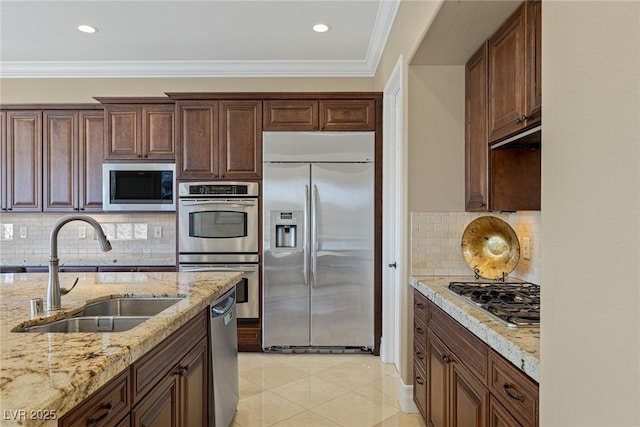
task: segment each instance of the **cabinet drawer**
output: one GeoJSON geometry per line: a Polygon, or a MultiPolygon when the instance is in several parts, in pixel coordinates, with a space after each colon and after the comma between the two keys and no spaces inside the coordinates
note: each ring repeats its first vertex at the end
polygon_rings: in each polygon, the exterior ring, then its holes
{"type": "Polygon", "coordinates": [[[492,393],[506,409],[520,421],[523,426],[536,426],[538,423],[538,408],[539,404],[538,399],[538,385],[532,380],[510,363],[497,354],[492,352],[490,356],[490,380],[489,387],[492,393]]]}
{"type": "Polygon", "coordinates": [[[418,319],[414,317],[414,342],[416,341],[421,342],[423,346],[426,345],[426,340],[427,326],[423,322],[418,319]]]}
{"type": "Polygon", "coordinates": [[[414,365],[418,365],[426,373],[426,363],[427,353],[425,347],[425,345],[417,340],[414,340],[414,345],[413,349],[414,355],[414,365]]]}
{"type": "Polygon", "coordinates": [[[64,427],[76,427],[97,426],[106,427],[121,426],[119,424],[128,413],[130,409],[129,388],[129,370],[127,369],[120,374],[105,386],[97,391],[90,397],[60,419],[59,426],[64,427]]]}
{"type": "Polygon", "coordinates": [[[426,323],[428,322],[428,307],[429,303],[427,298],[418,291],[414,289],[414,316],[426,323]]]}
{"type": "Polygon", "coordinates": [[[414,363],[414,378],[413,382],[414,388],[414,400],[423,418],[426,418],[427,390],[427,378],[425,372],[427,371],[422,369],[414,363]]]}
{"type": "Polygon", "coordinates": [[[132,392],[134,401],[136,401],[145,394],[152,389],[159,380],[169,374],[181,357],[187,351],[195,346],[207,333],[208,314],[208,310],[204,310],[190,321],[159,344],[154,349],[132,365],[132,392]]]}
{"type": "Polygon", "coordinates": [[[428,326],[460,360],[466,367],[470,370],[486,385],[488,376],[488,363],[489,349],[483,342],[472,334],[439,308],[432,303],[428,301],[428,315],[429,319],[428,326]]]}

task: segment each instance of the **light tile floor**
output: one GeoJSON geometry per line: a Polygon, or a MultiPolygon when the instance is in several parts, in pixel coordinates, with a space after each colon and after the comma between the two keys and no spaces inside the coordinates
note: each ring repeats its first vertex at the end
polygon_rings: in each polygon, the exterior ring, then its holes
{"type": "Polygon", "coordinates": [[[340,427],[425,427],[419,414],[408,414],[401,412],[397,399],[398,389],[398,374],[394,365],[381,363],[379,357],[368,355],[334,354],[293,354],[239,353],[239,376],[240,398],[236,415],[231,427],[340,427]]]}

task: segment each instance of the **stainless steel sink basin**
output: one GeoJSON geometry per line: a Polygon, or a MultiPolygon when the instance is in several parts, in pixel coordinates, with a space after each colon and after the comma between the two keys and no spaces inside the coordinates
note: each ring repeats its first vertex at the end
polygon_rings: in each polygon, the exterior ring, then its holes
{"type": "Polygon", "coordinates": [[[182,297],[120,297],[88,304],[78,313],[72,317],[100,316],[153,316],[182,300],[182,297]]]}
{"type": "Polygon", "coordinates": [[[78,312],[67,318],[43,324],[19,328],[15,328],[12,332],[48,333],[96,332],[100,333],[109,332],[122,332],[131,329],[180,301],[184,297],[118,297],[88,304],[78,312]]]}
{"type": "Polygon", "coordinates": [[[28,327],[16,330],[13,332],[44,333],[62,333],[83,332],[88,333],[97,332],[101,333],[110,332],[122,332],[131,329],[149,319],[149,317],[135,316],[92,316],[90,317],[74,317],[60,320],[45,324],[28,327]]]}

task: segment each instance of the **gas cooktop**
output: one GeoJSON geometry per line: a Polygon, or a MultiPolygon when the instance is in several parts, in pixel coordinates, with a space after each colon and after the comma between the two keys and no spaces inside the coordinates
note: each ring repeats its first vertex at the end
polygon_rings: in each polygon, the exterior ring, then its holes
{"type": "Polygon", "coordinates": [[[539,327],[540,319],[540,286],[525,282],[449,282],[448,289],[469,302],[482,308],[510,328],[526,327],[539,327]]]}

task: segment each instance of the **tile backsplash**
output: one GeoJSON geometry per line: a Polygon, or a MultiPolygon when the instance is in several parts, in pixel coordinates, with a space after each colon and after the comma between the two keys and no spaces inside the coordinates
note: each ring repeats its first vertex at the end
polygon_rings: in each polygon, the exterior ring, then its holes
{"type": "Polygon", "coordinates": [[[540,284],[541,266],[541,235],[540,231],[541,221],[541,212],[524,211],[512,213],[481,213],[459,212],[411,212],[411,275],[468,275],[473,273],[464,260],[461,250],[461,237],[467,225],[477,217],[489,215],[497,217],[509,223],[516,233],[520,242],[521,252],[519,263],[510,276],[540,284]],[[523,239],[528,238],[530,242],[531,252],[530,260],[525,260],[522,255],[523,239]]]}
{"type": "MultiPolygon", "coordinates": [[[[176,250],[176,231],[175,214],[162,213],[142,214],[107,214],[97,213],[88,215],[99,221],[112,244],[114,255],[135,254],[173,254],[176,250]],[[160,229],[159,237],[155,237],[153,230],[157,230],[160,229]]],[[[48,254],[50,233],[56,221],[65,214],[36,213],[32,214],[20,213],[22,214],[3,214],[0,218],[1,230],[12,228],[21,232],[14,232],[11,239],[1,239],[0,244],[0,254],[24,255],[35,254],[48,254]],[[22,231],[26,237],[22,238],[22,231]]],[[[62,227],[58,236],[58,254],[95,254],[102,253],[93,229],[88,223],[81,221],[72,221],[62,227]]]]}

